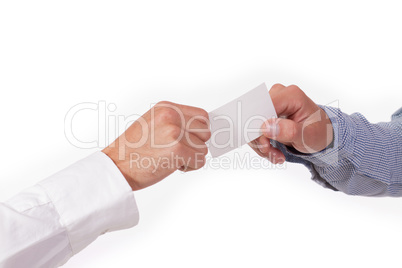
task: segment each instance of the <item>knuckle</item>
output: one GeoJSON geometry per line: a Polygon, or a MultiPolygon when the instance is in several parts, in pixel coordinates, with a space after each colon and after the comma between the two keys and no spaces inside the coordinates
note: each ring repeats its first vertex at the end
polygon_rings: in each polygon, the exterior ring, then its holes
{"type": "Polygon", "coordinates": [[[271,87],[272,92],[273,91],[277,91],[282,89],[286,87],[285,86],[279,83],[277,83],[275,84],[271,87]]]}
{"type": "Polygon", "coordinates": [[[173,109],[165,107],[161,107],[159,112],[158,114],[158,118],[160,121],[161,122],[175,122],[177,119],[178,115],[173,109]]]}
{"type": "Polygon", "coordinates": [[[160,101],[155,105],[158,106],[163,106],[172,105],[172,103],[168,101],[160,101]]]}
{"type": "Polygon", "coordinates": [[[291,85],[286,88],[289,94],[300,95],[301,92],[302,94],[302,90],[297,86],[295,85],[291,85]]]}
{"type": "Polygon", "coordinates": [[[167,135],[174,140],[178,139],[181,135],[182,131],[182,129],[174,125],[169,125],[167,129],[167,135]]]}

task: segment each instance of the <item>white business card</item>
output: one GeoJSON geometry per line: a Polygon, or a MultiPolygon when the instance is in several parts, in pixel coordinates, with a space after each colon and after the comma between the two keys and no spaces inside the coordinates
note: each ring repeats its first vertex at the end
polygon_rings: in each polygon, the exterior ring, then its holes
{"type": "Polygon", "coordinates": [[[218,157],[251,141],[261,136],[262,134],[261,127],[266,120],[273,117],[277,117],[268,89],[264,83],[246,93],[230,102],[210,112],[209,115],[211,131],[211,138],[208,143],[209,150],[213,158],[214,157],[218,157]]]}

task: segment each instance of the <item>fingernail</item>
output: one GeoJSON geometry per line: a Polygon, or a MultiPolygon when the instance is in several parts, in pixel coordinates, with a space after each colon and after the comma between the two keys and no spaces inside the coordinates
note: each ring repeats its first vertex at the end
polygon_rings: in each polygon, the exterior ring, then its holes
{"type": "Polygon", "coordinates": [[[266,134],[270,137],[274,137],[278,136],[279,132],[279,123],[278,125],[277,121],[270,121],[270,122],[266,124],[265,129],[266,134]]]}

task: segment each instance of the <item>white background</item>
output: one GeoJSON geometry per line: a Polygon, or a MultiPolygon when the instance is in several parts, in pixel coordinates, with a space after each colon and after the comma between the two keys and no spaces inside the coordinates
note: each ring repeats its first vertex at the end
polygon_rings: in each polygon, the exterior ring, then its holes
{"type": "MultiPolygon", "coordinates": [[[[139,1],[0,1],[0,98],[1,138],[0,170],[1,178],[0,199],[4,200],[75,161],[99,149],[79,149],[70,144],[64,136],[64,118],[70,108],[79,103],[104,101],[116,104],[117,110],[109,115],[143,114],[155,101],[166,100],[201,107],[210,111],[264,82],[269,86],[275,83],[298,84],[316,103],[325,104],[338,100],[340,108],[347,113],[360,112],[373,122],[389,120],[391,114],[401,106],[402,19],[399,1],[139,1]]],[[[285,169],[207,169],[186,174],[176,173],[160,183],[136,193],[141,219],[139,225],[131,229],[104,235],[67,263],[65,267],[374,267],[399,266],[402,235],[402,199],[354,197],[324,189],[312,182],[306,167],[288,163],[285,169]]],[[[78,137],[84,140],[95,140],[98,134],[96,112],[76,116],[73,127],[78,137]]],[[[251,153],[246,147],[236,152],[251,153]]]]}

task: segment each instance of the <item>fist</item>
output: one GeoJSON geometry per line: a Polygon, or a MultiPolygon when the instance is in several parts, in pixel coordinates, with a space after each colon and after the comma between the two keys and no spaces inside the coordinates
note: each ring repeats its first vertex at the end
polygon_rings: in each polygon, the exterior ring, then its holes
{"type": "Polygon", "coordinates": [[[137,190],[147,187],[160,181],[177,170],[189,171],[198,169],[205,165],[205,157],[208,152],[206,144],[211,135],[209,127],[208,113],[204,110],[199,108],[171,103],[163,101],[158,103],[131,125],[123,134],[102,151],[113,160],[130,185],[133,190],[137,190]]]}

